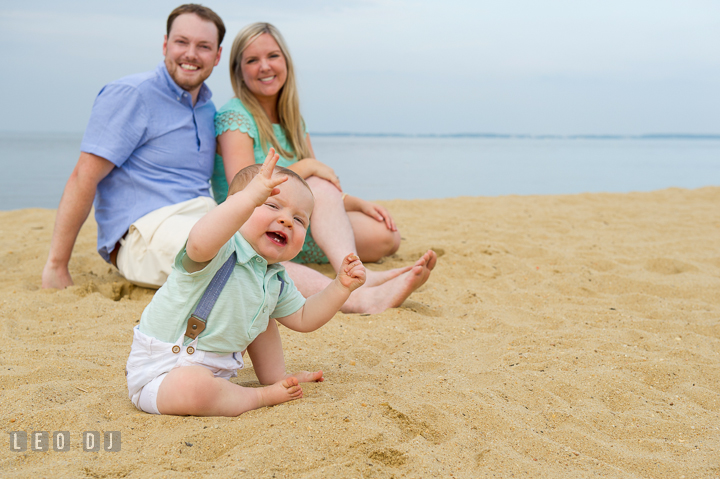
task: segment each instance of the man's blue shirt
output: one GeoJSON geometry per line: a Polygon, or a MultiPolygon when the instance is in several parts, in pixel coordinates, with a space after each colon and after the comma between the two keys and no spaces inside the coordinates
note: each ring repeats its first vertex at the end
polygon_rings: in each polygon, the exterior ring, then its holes
{"type": "Polygon", "coordinates": [[[179,87],[172,79],[165,65],[162,61],[154,71],[129,76],[106,85],[96,98],[80,150],[111,161],[116,167],[98,185],[94,203],[96,220],[98,225],[98,251],[107,262],[114,246],[134,221],[159,208],[203,196],[210,196],[209,181],[213,171],[215,148],[214,121],[215,109],[209,88],[203,83],[194,107],[189,93],[179,87]]]}

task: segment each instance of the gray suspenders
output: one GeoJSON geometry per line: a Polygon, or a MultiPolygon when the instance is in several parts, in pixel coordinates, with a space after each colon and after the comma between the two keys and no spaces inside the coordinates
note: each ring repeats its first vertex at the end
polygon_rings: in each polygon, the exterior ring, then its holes
{"type": "Polygon", "coordinates": [[[191,316],[188,320],[185,335],[194,340],[205,329],[208,317],[221,292],[228,280],[232,272],[237,257],[235,251],[216,273],[204,293],[191,316]]]}
{"type": "MultiPolygon", "coordinates": [[[[228,281],[236,262],[237,255],[235,251],[216,273],[203,294],[194,311],[188,319],[185,335],[194,340],[203,332],[206,327],[208,317],[222,290],[228,281]]],[[[277,277],[281,284],[279,296],[281,296],[285,285],[285,282],[279,274],[277,277]]],[[[188,353],[192,354],[195,349],[188,348],[188,353]]],[[[174,353],[176,348],[173,348],[174,353]]]]}

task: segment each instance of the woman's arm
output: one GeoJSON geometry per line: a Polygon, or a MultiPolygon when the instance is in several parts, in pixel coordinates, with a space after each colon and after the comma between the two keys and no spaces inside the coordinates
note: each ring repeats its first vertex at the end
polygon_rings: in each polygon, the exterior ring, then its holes
{"type": "Polygon", "coordinates": [[[397,227],[388,210],[382,206],[370,202],[354,196],[346,195],[344,198],[344,202],[345,210],[349,212],[356,211],[364,214],[374,219],[379,222],[384,222],[388,230],[393,231],[397,231],[397,227]]]}
{"type": "Polygon", "coordinates": [[[223,163],[228,186],[230,185],[235,175],[242,169],[255,163],[254,152],[254,143],[252,138],[246,133],[236,130],[228,130],[217,137],[217,152],[223,159],[223,163]]]}

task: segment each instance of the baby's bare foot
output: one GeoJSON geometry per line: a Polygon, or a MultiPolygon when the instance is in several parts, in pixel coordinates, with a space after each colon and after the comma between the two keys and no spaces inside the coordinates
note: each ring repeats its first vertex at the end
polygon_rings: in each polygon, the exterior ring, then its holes
{"type": "Polygon", "coordinates": [[[286,376],[287,378],[292,377],[296,378],[300,382],[323,382],[324,380],[323,373],[321,369],[320,371],[314,372],[302,371],[286,376]]]}
{"type": "Polygon", "coordinates": [[[303,394],[302,388],[299,385],[297,378],[293,377],[288,377],[270,386],[267,386],[259,389],[260,401],[259,407],[270,406],[301,398],[303,394]]]}

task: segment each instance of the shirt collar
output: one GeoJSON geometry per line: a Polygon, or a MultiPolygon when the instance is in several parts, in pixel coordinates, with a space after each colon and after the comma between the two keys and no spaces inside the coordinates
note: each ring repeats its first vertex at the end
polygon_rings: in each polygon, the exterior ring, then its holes
{"type": "Polygon", "coordinates": [[[237,256],[237,264],[242,265],[252,261],[262,265],[266,267],[268,271],[272,271],[276,270],[281,271],[285,268],[279,264],[272,264],[268,265],[267,260],[258,254],[241,234],[238,231],[233,237],[233,239],[237,256]]]}
{"type": "MultiPolygon", "coordinates": [[[[177,97],[181,97],[183,94],[188,92],[177,85],[170,75],[163,59],[157,67],[157,71],[161,73],[162,77],[164,77],[167,84],[171,91],[174,92],[177,97]]],[[[196,107],[208,102],[212,96],[212,92],[204,82],[200,88],[195,106],[196,107]]]]}

